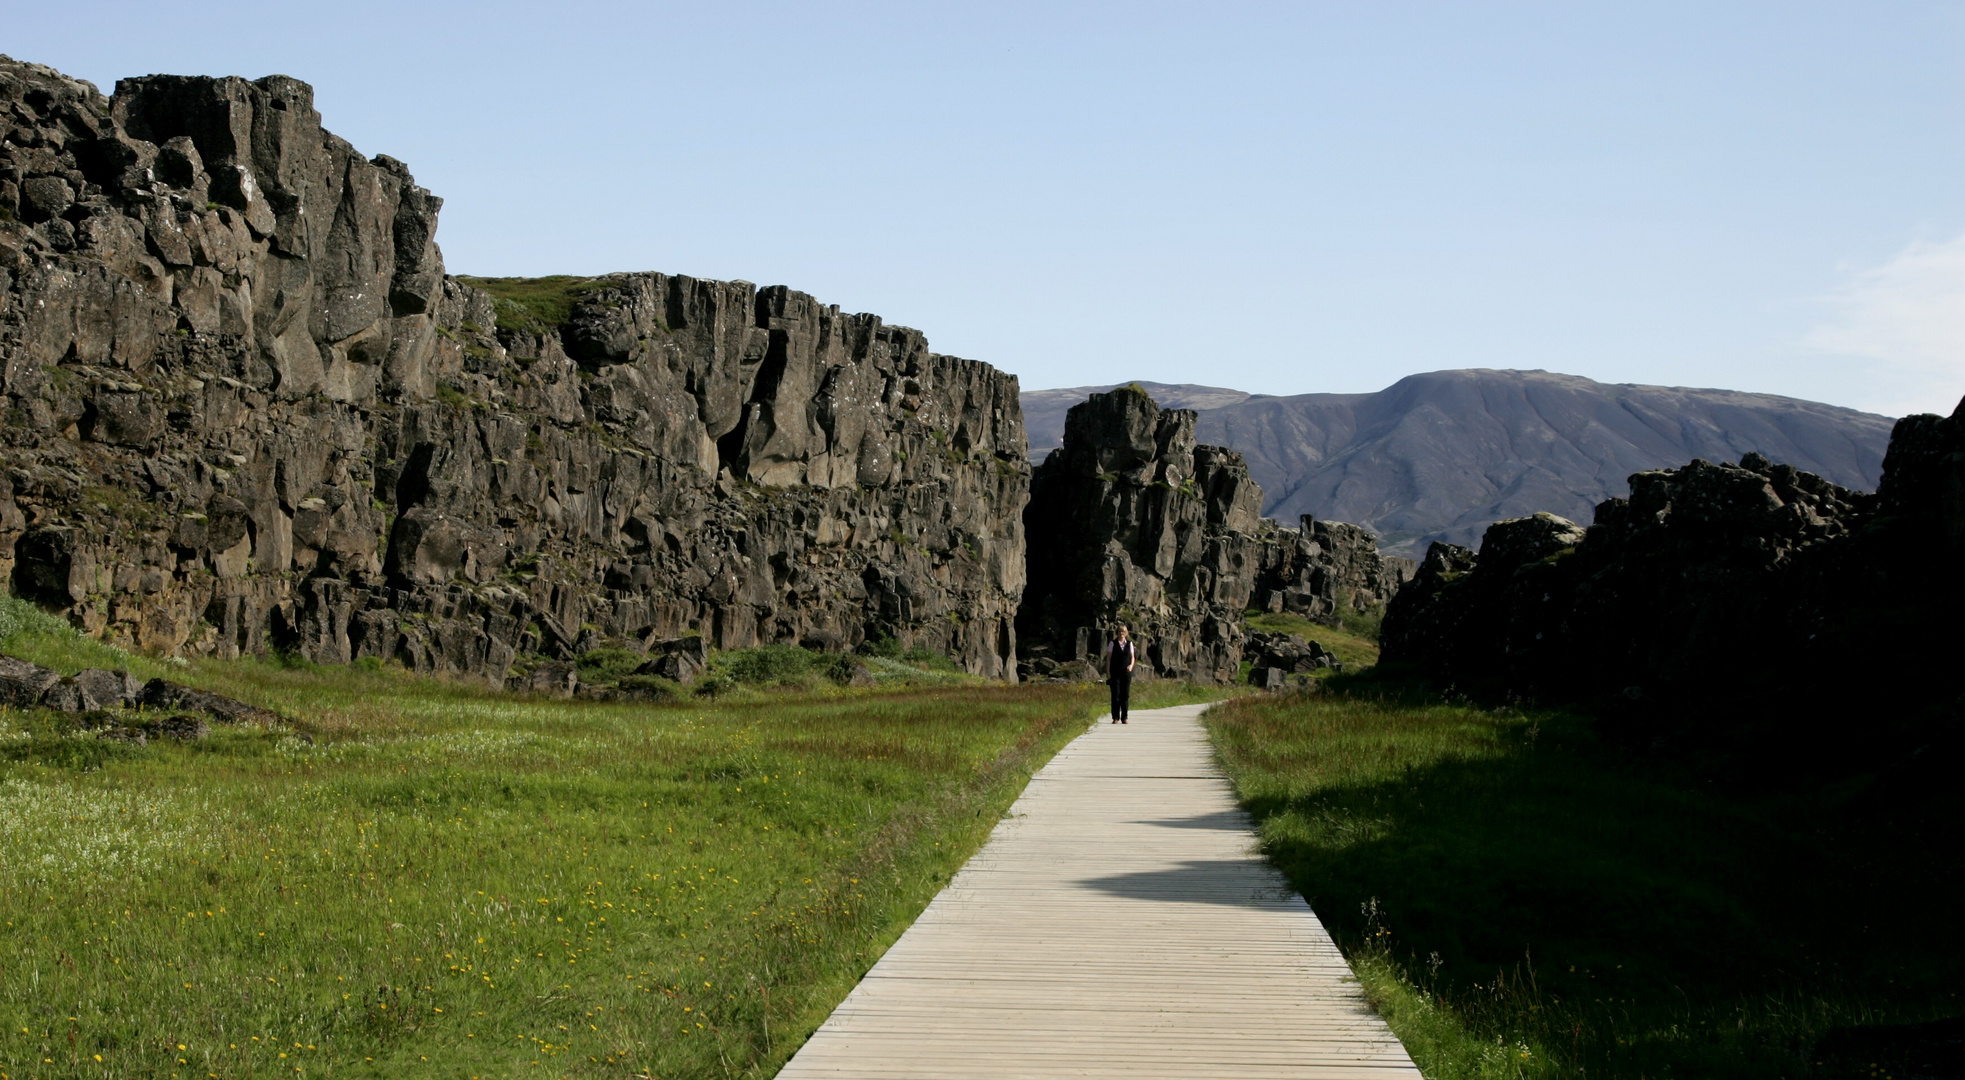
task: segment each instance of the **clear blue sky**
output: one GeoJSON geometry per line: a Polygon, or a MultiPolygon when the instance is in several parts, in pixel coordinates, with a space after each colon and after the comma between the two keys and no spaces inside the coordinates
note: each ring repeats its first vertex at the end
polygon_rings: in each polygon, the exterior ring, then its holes
{"type": "Polygon", "coordinates": [[[1412,371],[1471,366],[1545,368],[1603,379],[1779,392],[1881,411],[1949,410],[1965,392],[1965,3],[1364,3],[646,4],[15,4],[0,31],[0,50],[99,83],[150,72],[295,76],[313,83],[326,124],[366,153],[395,155],[446,202],[439,237],[452,272],[505,275],[647,269],[788,285],[926,331],[935,348],[996,363],[1032,388],[1145,378],[1280,393],[1375,390],[1412,371]]]}

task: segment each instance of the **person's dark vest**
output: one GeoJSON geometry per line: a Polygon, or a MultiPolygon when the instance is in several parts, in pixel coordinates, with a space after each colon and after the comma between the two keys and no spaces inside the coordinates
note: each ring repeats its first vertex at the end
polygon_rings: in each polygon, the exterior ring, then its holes
{"type": "Polygon", "coordinates": [[[1118,678],[1129,677],[1130,673],[1127,669],[1136,659],[1135,645],[1129,640],[1124,642],[1114,641],[1110,649],[1108,659],[1108,678],[1118,678]]]}

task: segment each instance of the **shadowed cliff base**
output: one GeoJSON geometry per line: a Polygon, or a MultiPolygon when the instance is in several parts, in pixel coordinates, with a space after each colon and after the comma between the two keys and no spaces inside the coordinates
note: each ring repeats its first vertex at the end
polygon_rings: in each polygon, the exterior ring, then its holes
{"type": "MultiPolygon", "coordinates": [[[[1965,814],[1956,783],[1919,781],[1856,745],[1840,769],[1807,773],[1760,766],[1760,746],[1631,743],[1586,716],[1552,710],[1492,708],[1445,700],[1395,675],[1338,678],[1317,695],[1243,697],[1208,714],[1217,747],[1261,833],[1264,848],[1331,928],[1377,1005],[1430,1078],[1883,1076],[1957,1075],[1908,1071],[1924,1035],[1867,1028],[1965,1015],[1955,975],[1964,940],[1953,913],[1965,860],[1956,824],[1965,814]]],[[[1848,715],[1846,744],[1864,738],[1864,716],[1848,715]]]]}
{"type": "MultiPolygon", "coordinates": [[[[1632,476],[1632,498],[1605,501],[1588,529],[1549,513],[1495,524],[1476,552],[1439,543],[1389,607],[1383,628],[1384,668],[1349,699],[1297,706],[1289,721],[1344,726],[1463,749],[1418,753],[1404,779],[1351,765],[1367,782],[1305,800],[1292,792],[1269,812],[1294,817],[1371,814],[1381,826],[1361,838],[1395,845],[1278,844],[1278,858],[1298,860],[1306,889],[1366,866],[1370,881],[1343,903],[1378,901],[1358,954],[1379,972],[1387,1002],[1462,1056],[1481,1049],[1459,1031],[1522,1033],[1522,1049],[1593,1075],[1658,1075],[1665,1066],[1702,1075],[1957,1076],[1957,1025],[1916,1026],[1965,1014],[1954,984],[1960,946],[1953,911],[1965,857],[1965,812],[1956,778],[1965,761],[1960,582],[1950,568],[1965,549],[1965,403],[1951,417],[1909,416],[1896,425],[1877,494],[1857,493],[1759,456],[1632,476]],[[1551,966],[1609,952],[1629,968],[1584,1005],[1584,987],[1551,966]],[[1442,705],[1396,678],[1400,670],[1463,703],[1564,703],[1571,713],[1442,705]],[[1437,966],[1431,952],[1478,961],[1476,982],[1437,966]],[[1462,1019],[1442,1026],[1424,1018],[1440,1005],[1462,1019]]],[[[1249,737],[1246,761],[1303,752],[1274,750],[1249,737]]],[[[1272,771],[1301,773],[1313,760],[1297,756],[1272,771]]]]}
{"type": "Polygon", "coordinates": [[[1965,698],[1957,657],[1965,654],[1965,632],[1956,616],[1965,594],[1950,567],[1965,550],[1965,404],[1950,417],[1913,416],[1897,423],[1877,494],[1856,493],[1753,454],[1734,465],[1695,462],[1679,470],[1634,475],[1631,499],[1607,500],[1588,530],[1547,513],[1490,528],[1479,552],[1435,543],[1418,575],[1390,604],[1383,629],[1384,660],[1414,665],[1440,684],[1480,697],[1583,702],[1629,739],[1719,748],[1742,769],[1835,771],[1852,760],[1893,761],[1914,772],[1960,764],[1965,698]]]}

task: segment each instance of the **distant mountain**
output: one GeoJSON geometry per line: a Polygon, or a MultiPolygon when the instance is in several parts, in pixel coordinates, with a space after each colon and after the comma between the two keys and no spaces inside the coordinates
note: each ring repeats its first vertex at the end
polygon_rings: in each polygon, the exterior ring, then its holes
{"type": "MultiPolygon", "coordinates": [[[[1627,494],[1627,476],[1637,471],[1680,466],[1694,458],[1735,461],[1750,450],[1853,489],[1874,490],[1893,423],[1890,418],[1793,398],[1721,390],[1611,384],[1550,372],[1470,369],[1412,375],[1377,393],[1268,396],[1215,387],[1140,382],[1162,406],[1197,409],[1199,439],[1243,452],[1264,493],[1264,514],[1289,522],[1302,514],[1363,525],[1378,533],[1385,551],[1417,556],[1436,538],[1475,547],[1488,523],[1545,510],[1588,524],[1596,502],[1627,494]]],[[[1064,412],[1102,386],[1025,392],[1021,396],[1033,459],[1061,441],[1064,412]]]]}

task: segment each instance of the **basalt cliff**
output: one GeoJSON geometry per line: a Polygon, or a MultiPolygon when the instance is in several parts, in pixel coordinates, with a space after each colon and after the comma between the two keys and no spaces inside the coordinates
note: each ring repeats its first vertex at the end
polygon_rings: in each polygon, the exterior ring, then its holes
{"type": "Polygon", "coordinates": [[[1479,551],[1435,542],[1414,580],[1394,597],[1383,624],[1384,661],[1414,664],[1438,680],[1474,693],[1591,702],[1656,727],[1751,735],[1757,754],[1800,746],[1830,757],[1886,750],[1929,762],[1956,759],[1965,727],[1965,682],[1959,674],[1965,634],[1957,615],[1965,590],[1949,568],[1965,555],[1965,406],[1948,417],[1912,416],[1896,422],[1876,494],[1856,492],[1754,453],[1733,464],[1703,462],[1631,476],[1630,497],[1603,501],[1588,529],[1548,513],[1497,523],[1486,532],[1479,551]]]}
{"type": "Polygon", "coordinates": [[[953,655],[974,673],[1013,678],[1029,471],[1015,379],[984,364],[933,353],[920,333],[840,311],[791,290],[649,273],[560,281],[540,295],[498,297],[447,275],[435,239],[440,202],[391,157],[366,158],[322,127],[308,86],[294,80],[154,76],[121,81],[112,97],[49,69],[0,58],[0,571],[12,587],[104,638],[155,653],[225,657],[281,649],[325,663],[380,656],[418,669],[525,682],[529,672],[602,644],[645,648],[694,634],[723,649],[779,641],[840,650],[879,636],[953,655]]]}
{"type": "Polygon", "coordinates": [[[1025,523],[1031,542],[1029,584],[1017,622],[1030,673],[1044,675],[1097,659],[1118,625],[1128,625],[1153,676],[1221,682],[1236,680],[1244,655],[1243,614],[1252,607],[1336,624],[1342,605],[1362,612],[1383,604],[1411,573],[1410,560],[1380,557],[1373,535],[1355,526],[1314,521],[1306,514],[1294,530],[1259,516],[1262,494],[1238,452],[1196,442],[1194,410],[1162,408],[1137,385],[1091,395],[1067,413],[1062,442],[1033,473],[1025,523]]]}

